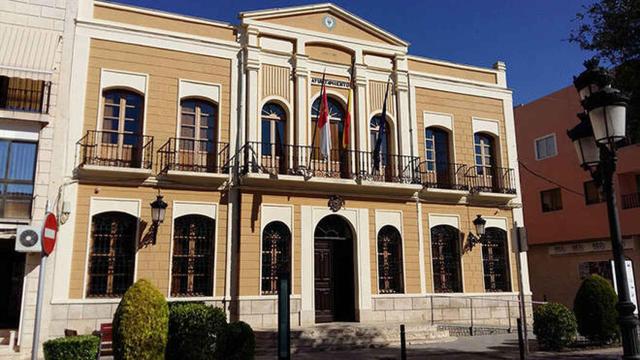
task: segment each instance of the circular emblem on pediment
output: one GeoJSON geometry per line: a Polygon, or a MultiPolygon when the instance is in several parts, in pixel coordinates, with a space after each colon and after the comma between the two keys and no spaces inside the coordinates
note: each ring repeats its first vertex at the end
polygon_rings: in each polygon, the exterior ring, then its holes
{"type": "Polygon", "coordinates": [[[323,22],[324,26],[330,30],[331,30],[335,27],[336,23],[336,19],[331,16],[328,15],[323,18],[323,22]]]}

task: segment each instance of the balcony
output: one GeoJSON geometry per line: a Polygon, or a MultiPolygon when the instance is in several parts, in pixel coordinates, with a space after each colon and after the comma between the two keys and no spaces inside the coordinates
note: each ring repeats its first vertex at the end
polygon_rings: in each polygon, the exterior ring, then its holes
{"type": "Polygon", "coordinates": [[[423,187],[422,196],[435,199],[449,199],[458,200],[469,193],[469,187],[466,176],[468,169],[465,164],[427,161],[422,161],[418,167],[420,181],[423,187]]]}
{"type": "Polygon", "coordinates": [[[625,209],[637,208],[640,207],[640,193],[631,193],[629,194],[625,194],[621,195],[622,204],[622,208],[625,209]]]}
{"type": "Polygon", "coordinates": [[[311,190],[315,189],[326,190],[326,184],[332,184],[333,189],[357,189],[362,186],[382,192],[414,192],[420,189],[418,174],[416,170],[418,158],[409,156],[387,154],[382,156],[379,166],[375,167],[374,156],[373,152],[363,151],[332,149],[327,159],[322,159],[319,148],[308,146],[276,144],[272,143],[250,142],[245,145],[241,151],[244,166],[243,171],[246,180],[259,184],[264,184],[266,180],[277,180],[286,182],[295,187],[304,185],[304,189],[311,190]]]}
{"type": "Polygon", "coordinates": [[[145,179],[151,175],[153,159],[153,137],[144,135],[111,131],[99,131],[89,130],[86,135],[77,142],[80,157],[78,167],[79,175],[91,177],[96,176],[104,178],[116,178],[145,179]]]}
{"type": "Polygon", "coordinates": [[[469,166],[465,174],[465,177],[470,190],[471,195],[478,200],[502,200],[507,201],[516,197],[516,182],[513,168],[507,168],[488,166],[475,166],[469,166]]]}
{"type": "Polygon", "coordinates": [[[228,178],[229,145],[228,143],[180,138],[170,138],[166,143],[162,145],[158,151],[159,163],[159,171],[160,175],[176,181],[182,182],[211,185],[213,183],[221,183],[228,178]]]}
{"type": "Polygon", "coordinates": [[[36,80],[17,78],[0,77],[0,117],[31,121],[35,121],[46,122],[48,118],[47,114],[49,110],[49,106],[51,82],[36,80]]]}

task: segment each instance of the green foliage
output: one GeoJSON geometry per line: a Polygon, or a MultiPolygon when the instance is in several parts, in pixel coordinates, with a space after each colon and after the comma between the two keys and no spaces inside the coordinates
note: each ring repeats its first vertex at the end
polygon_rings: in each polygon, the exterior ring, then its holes
{"type": "Polygon", "coordinates": [[[221,335],[218,342],[216,354],[216,358],[222,360],[249,360],[254,358],[256,342],[254,333],[251,327],[245,322],[240,321],[229,324],[221,335]]]}
{"type": "Polygon", "coordinates": [[[96,360],[100,342],[99,337],[91,335],[84,335],[82,336],[76,336],[59,338],[46,341],[43,345],[45,360],[96,360]]]}
{"type": "Polygon", "coordinates": [[[141,279],[128,289],[121,301],[114,315],[113,326],[113,343],[114,359],[119,360],[147,360],[164,359],[168,333],[168,324],[169,312],[167,303],[164,297],[149,281],[141,279]]]}
{"type": "Polygon", "coordinates": [[[578,291],[574,300],[574,312],[577,319],[578,329],[579,333],[592,341],[599,343],[606,343],[617,337],[618,332],[617,319],[618,315],[615,306],[617,302],[617,296],[614,289],[608,281],[602,277],[597,275],[592,275],[583,281],[578,291]]]}
{"type": "Polygon", "coordinates": [[[606,59],[615,70],[615,87],[630,95],[630,102],[627,112],[627,134],[633,142],[640,142],[640,4],[640,0],[599,0],[584,6],[582,11],[576,15],[576,21],[577,27],[570,33],[569,41],[579,44],[581,48],[595,53],[600,58],[606,59]]]}
{"type": "Polygon", "coordinates": [[[534,321],[534,334],[536,335],[538,343],[542,349],[553,350],[559,350],[573,342],[575,340],[577,327],[576,323],[576,319],[574,315],[566,306],[556,303],[548,303],[540,306],[535,310],[533,315],[534,321]]]}
{"type": "Polygon", "coordinates": [[[189,359],[196,360],[213,359],[216,348],[216,342],[220,333],[224,331],[226,324],[226,317],[225,313],[222,309],[206,305],[202,303],[191,303],[179,302],[170,304],[169,321],[169,337],[166,356],[168,360],[179,359],[189,359]]]}

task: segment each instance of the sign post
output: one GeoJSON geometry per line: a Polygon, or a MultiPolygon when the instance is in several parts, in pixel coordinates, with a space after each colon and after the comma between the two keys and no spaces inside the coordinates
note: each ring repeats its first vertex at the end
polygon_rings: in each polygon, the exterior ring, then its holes
{"type": "Polygon", "coordinates": [[[47,258],[53,251],[56,241],[58,229],[58,225],[56,217],[53,213],[47,211],[41,235],[42,239],[42,251],[39,272],[37,298],[34,325],[31,360],[37,360],[38,356],[40,328],[42,313],[42,305],[44,296],[45,286],[44,288],[46,273],[46,262],[47,258]]]}

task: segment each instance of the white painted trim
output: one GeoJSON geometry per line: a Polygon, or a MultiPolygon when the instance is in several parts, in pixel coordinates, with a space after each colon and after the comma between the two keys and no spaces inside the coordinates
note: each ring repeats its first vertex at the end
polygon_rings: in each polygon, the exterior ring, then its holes
{"type": "Polygon", "coordinates": [[[101,68],[100,85],[101,92],[115,88],[126,88],[131,89],[139,93],[145,98],[147,91],[148,74],[144,73],[138,73],[113,69],[101,68]]]}
{"type": "Polygon", "coordinates": [[[453,214],[444,214],[428,213],[429,225],[429,230],[436,226],[441,225],[446,225],[454,227],[457,229],[460,229],[460,216],[453,214]]]}
{"type": "MultiPolygon", "coordinates": [[[[401,261],[403,281],[403,294],[407,294],[406,269],[406,240],[404,235],[403,222],[403,214],[402,210],[381,210],[375,209],[375,232],[374,243],[376,256],[375,257],[376,268],[374,269],[376,276],[376,280],[379,284],[379,277],[380,279],[378,257],[379,253],[378,244],[378,236],[382,228],[386,226],[394,227],[400,234],[402,250],[402,257],[401,261]]],[[[377,287],[377,294],[380,294],[380,289],[377,287]]]]}
{"type": "MultiPolygon", "coordinates": [[[[245,295],[243,296],[238,296],[237,299],[240,300],[278,300],[278,295],[257,295],[259,296],[253,295],[245,295]]],[[[292,299],[297,299],[295,300],[302,299],[300,295],[293,294],[289,296],[292,299]]]]}
{"type": "Polygon", "coordinates": [[[71,207],[68,219],[64,224],[60,224],[57,238],[53,274],[52,302],[61,299],[67,299],[69,296],[69,292],[72,260],[74,255],[73,254],[74,241],[76,237],[75,232],[76,226],[78,198],[78,183],[72,183],[67,186],[62,186],[62,193],[61,201],[69,201],[71,207]]]}
{"type": "Polygon", "coordinates": [[[209,25],[231,29],[235,29],[235,27],[229,23],[202,18],[161,11],[159,10],[152,9],[117,3],[108,2],[99,0],[94,0],[94,5],[111,8],[155,16],[176,20],[200,24],[209,25]]]}
{"type": "Polygon", "coordinates": [[[492,68],[488,68],[477,66],[465,64],[451,62],[444,60],[430,58],[422,56],[412,55],[408,54],[407,57],[408,60],[413,60],[425,63],[429,63],[466,70],[477,71],[489,74],[494,74],[497,76],[499,71],[492,68]]]}
{"type": "MultiPolygon", "coordinates": [[[[259,110],[258,108],[259,114],[258,120],[260,124],[258,125],[259,132],[258,137],[259,141],[263,141],[262,136],[262,129],[261,125],[262,117],[262,110],[265,105],[270,102],[273,102],[282,107],[285,112],[286,118],[286,130],[285,128],[287,139],[285,144],[294,144],[294,131],[297,126],[295,119],[292,115],[292,108],[291,104],[287,100],[280,96],[270,95],[263,98],[260,105],[259,110]]],[[[259,148],[258,151],[262,151],[259,148]]]]}
{"type": "MultiPolygon", "coordinates": [[[[426,291],[426,280],[425,257],[425,253],[424,228],[423,230],[424,223],[422,203],[416,200],[416,202],[418,221],[417,225],[418,229],[419,250],[418,251],[419,256],[420,286],[420,293],[425,295],[426,291]]],[[[431,257],[429,264],[431,264],[431,257]]]]}
{"type": "Polygon", "coordinates": [[[171,300],[186,299],[183,301],[213,300],[216,291],[217,273],[217,265],[218,237],[219,229],[218,218],[219,204],[214,202],[202,202],[174,200],[172,204],[172,214],[170,235],[169,240],[170,244],[169,253],[169,273],[167,293],[166,297],[171,300]],[[173,256],[175,227],[175,219],[187,215],[199,215],[207,217],[214,220],[213,257],[212,296],[198,297],[171,297],[172,282],[173,256]]]}
{"type": "Polygon", "coordinates": [[[273,51],[286,54],[293,54],[294,46],[293,42],[276,38],[265,36],[260,36],[259,39],[261,47],[263,51],[273,51]]]}
{"type": "Polygon", "coordinates": [[[430,111],[423,111],[423,124],[425,129],[429,127],[438,127],[446,129],[453,133],[453,128],[454,118],[453,114],[436,112],[430,111]]]}
{"type": "Polygon", "coordinates": [[[472,117],[472,125],[474,134],[482,132],[483,133],[488,133],[495,136],[496,140],[500,140],[499,121],[494,119],[484,119],[476,117],[472,117]]]}
{"type": "MultiPolygon", "coordinates": [[[[92,243],[91,240],[91,234],[92,220],[93,216],[109,211],[122,212],[133,216],[137,219],[135,241],[139,241],[141,233],[140,227],[141,223],[140,215],[142,203],[140,199],[115,198],[101,197],[91,197],[89,203],[89,216],[87,224],[86,247],[85,260],[83,269],[83,281],[82,300],[86,299],[87,288],[88,284],[88,276],[89,256],[92,243]],[[102,202],[102,205],[98,206],[95,204],[102,202]],[[123,205],[129,203],[128,207],[123,205]]],[[[134,266],[133,283],[137,280],[138,262],[138,252],[137,247],[134,256],[134,266]]]]}
{"type": "Polygon", "coordinates": [[[543,136],[535,138],[533,142],[534,152],[535,159],[538,161],[551,158],[556,156],[558,155],[558,151],[556,134],[555,132],[553,133],[547,134],[543,136]],[[539,155],[537,149],[537,145],[538,141],[542,140],[546,140],[548,138],[552,138],[553,140],[554,145],[555,153],[551,155],[543,157],[539,157],[539,155]]]}
{"type": "Polygon", "coordinates": [[[0,120],[0,139],[6,139],[23,141],[38,142],[39,138],[39,134],[42,126],[38,123],[30,123],[15,121],[0,120]]]}
{"type": "Polygon", "coordinates": [[[269,295],[262,295],[262,257],[263,233],[266,226],[273,222],[281,222],[285,224],[290,232],[290,266],[291,282],[290,287],[292,295],[293,293],[295,278],[294,274],[295,250],[294,225],[294,206],[286,204],[276,204],[262,203],[260,206],[260,223],[259,246],[260,262],[258,284],[260,293],[259,297],[262,298],[269,295]]]}
{"type": "Polygon", "coordinates": [[[185,98],[196,97],[208,99],[218,105],[220,104],[220,95],[222,91],[222,85],[218,83],[214,83],[191,80],[179,78],[179,97],[180,101],[185,98]]]}

